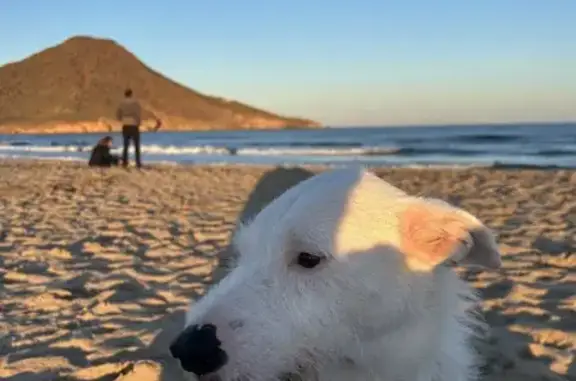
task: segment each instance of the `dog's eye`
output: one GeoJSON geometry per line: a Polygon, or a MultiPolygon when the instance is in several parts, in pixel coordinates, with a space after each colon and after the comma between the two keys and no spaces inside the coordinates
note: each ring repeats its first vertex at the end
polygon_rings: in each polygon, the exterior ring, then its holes
{"type": "Polygon", "coordinates": [[[323,258],[319,256],[304,252],[300,252],[298,256],[297,261],[298,265],[302,267],[310,269],[316,267],[321,262],[323,258]]]}

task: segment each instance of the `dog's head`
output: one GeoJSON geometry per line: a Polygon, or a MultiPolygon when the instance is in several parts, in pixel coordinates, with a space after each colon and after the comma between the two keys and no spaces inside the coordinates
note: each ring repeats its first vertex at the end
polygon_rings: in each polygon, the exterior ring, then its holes
{"type": "Polygon", "coordinates": [[[430,286],[438,276],[437,268],[450,261],[493,268],[501,264],[495,240],[489,230],[470,214],[440,201],[411,197],[372,174],[358,169],[344,169],[322,173],[297,185],[272,202],[236,234],[234,244],[240,256],[237,267],[188,312],[186,329],[172,345],[171,350],[188,372],[224,380],[271,380],[284,373],[319,367],[337,361],[361,361],[362,347],[409,322],[411,314],[425,313],[430,286]]]}

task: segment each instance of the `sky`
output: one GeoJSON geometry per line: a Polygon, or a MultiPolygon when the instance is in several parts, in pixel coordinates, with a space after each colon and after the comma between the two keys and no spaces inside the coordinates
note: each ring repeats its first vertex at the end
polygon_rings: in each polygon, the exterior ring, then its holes
{"type": "Polygon", "coordinates": [[[237,100],[284,115],[308,117],[329,125],[406,125],[552,121],[576,121],[576,1],[572,0],[294,0],[164,0],[160,1],[110,0],[88,1],[0,0],[0,64],[16,61],[75,35],[89,35],[114,39],[134,53],[148,65],[177,81],[201,92],[237,100]]]}

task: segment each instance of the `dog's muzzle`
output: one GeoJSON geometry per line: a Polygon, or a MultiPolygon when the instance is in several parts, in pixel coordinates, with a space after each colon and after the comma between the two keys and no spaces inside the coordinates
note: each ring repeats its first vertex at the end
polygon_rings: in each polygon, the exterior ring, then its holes
{"type": "Polygon", "coordinates": [[[193,325],[186,328],[176,339],[170,347],[170,351],[173,357],[179,360],[182,367],[185,371],[193,373],[199,376],[207,375],[215,372],[225,365],[228,360],[226,352],[220,347],[221,343],[217,336],[216,328],[213,324],[200,325],[193,325]]]}

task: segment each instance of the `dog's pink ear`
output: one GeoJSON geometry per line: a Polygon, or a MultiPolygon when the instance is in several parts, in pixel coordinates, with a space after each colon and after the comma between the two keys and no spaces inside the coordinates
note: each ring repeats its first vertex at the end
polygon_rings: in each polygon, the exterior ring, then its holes
{"type": "Polygon", "coordinates": [[[491,231],[470,214],[449,206],[423,201],[408,206],[399,216],[400,240],[401,251],[407,256],[407,263],[413,268],[423,270],[428,270],[447,260],[451,260],[464,265],[480,266],[494,269],[500,267],[501,260],[496,241],[491,231]]]}

